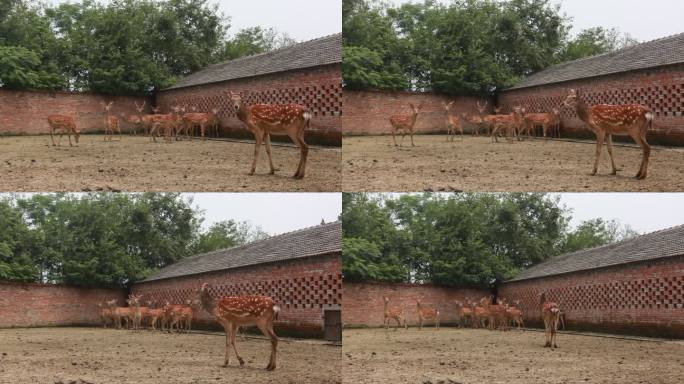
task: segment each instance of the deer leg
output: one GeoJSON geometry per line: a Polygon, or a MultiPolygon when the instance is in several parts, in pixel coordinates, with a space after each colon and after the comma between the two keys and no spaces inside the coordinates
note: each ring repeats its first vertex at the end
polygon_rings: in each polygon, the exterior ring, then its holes
{"type": "Polygon", "coordinates": [[[201,137],[202,141],[206,141],[205,133],[206,127],[205,123],[201,123],[200,125],[200,129],[201,137]]]}
{"type": "Polygon", "coordinates": [[[299,178],[303,178],[305,175],[305,170],[308,157],[308,152],[309,148],[307,144],[304,140],[304,131],[303,129],[299,131],[300,151],[301,152],[300,157],[301,168],[300,171],[299,178]]]}
{"type": "Polygon", "coordinates": [[[612,175],[616,175],[618,170],[615,164],[613,154],[612,135],[606,133],[606,143],[611,163],[612,169],[612,175]]]}
{"type": "Polygon", "coordinates": [[[257,162],[259,155],[260,149],[262,142],[263,138],[263,134],[255,133],[255,146],[253,162],[250,170],[249,175],[254,175],[256,170],[257,162]]]}
{"type": "Polygon", "coordinates": [[[238,329],[238,325],[234,323],[230,323],[230,343],[232,346],[238,360],[241,366],[244,365],[244,361],[239,354],[236,348],[235,340],[237,331],[238,329]]]}
{"type": "Polygon", "coordinates": [[[226,336],[225,355],[223,367],[228,367],[230,364],[230,350],[229,348],[231,344],[230,339],[231,341],[231,336],[230,334],[232,326],[232,324],[227,322],[222,323],[226,336]]]}
{"type": "Polygon", "coordinates": [[[642,147],[643,154],[642,155],[642,162],[640,166],[639,172],[637,173],[636,178],[640,180],[647,178],[647,173],[651,149],[650,145],[646,142],[646,126],[640,131],[638,136],[634,137],[635,141],[642,147]]]}
{"type": "Polygon", "coordinates": [[[69,132],[67,132],[68,139],[70,147],[72,147],[73,146],[70,138],[71,138],[71,133],[69,132]]]}
{"type": "Polygon", "coordinates": [[[264,139],[269,162],[270,170],[270,174],[275,174],[275,168],[272,161],[271,144],[270,139],[270,135],[266,132],[264,132],[264,139]]]}
{"type": "Polygon", "coordinates": [[[436,329],[439,330],[440,326],[440,319],[438,316],[436,319],[436,329]]]}
{"type": "Polygon", "coordinates": [[[54,146],[56,146],[54,139],[53,133],[53,129],[50,130],[50,135],[53,147],[54,146]]]}
{"type": "Polygon", "coordinates": [[[273,325],[272,320],[265,324],[262,322],[257,323],[258,327],[264,335],[270,338],[271,344],[271,352],[268,365],[265,369],[270,371],[276,369],[276,355],[277,351],[278,339],[273,329],[273,325]]]}
{"type": "Polygon", "coordinates": [[[414,133],[412,129],[409,132],[411,140],[412,147],[416,147],[415,146],[413,138],[414,133]]]}
{"type": "Polygon", "coordinates": [[[595,156],[595,161],[592,173],[590,174],[593,176],[597,174],[601,153],[602,148],[605,135],[604,133],[597,133],[597,142],[595,156]]]}
{"type": "Polygon", "coordinates": [[[392,132],[392,137],[395,148],[397,145],[397,143],[395,137],[395,131],[396,131],[393,127],[392,132]]]}

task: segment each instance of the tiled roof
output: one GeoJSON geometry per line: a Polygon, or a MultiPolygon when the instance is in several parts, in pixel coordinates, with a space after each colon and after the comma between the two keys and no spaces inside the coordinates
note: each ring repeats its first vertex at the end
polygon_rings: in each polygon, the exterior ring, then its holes
{"type": "Polygon", "coordinates": [[[555,65],[529,76],[510,89],[511,90],[567,81],[600,76],[662,66],[684,63],[684,33],[675,35],[635,45],[613,52],[555,65]]]}
{"type": "Polygon", "coordinates": [[[342,226],[340,221],[330,223],[286,233],[238,247],[220,250],[183,259],[158,271],[142,282],[146,282],[183,276],[223,270],[259,264],[289,260],[332,253],[341,251],[342,226]]]}
{"type": "Polygon", "coordinates": [[[255,76],[338,63],[342,62],[342,34],[334,34],[265,53],[244,57],[229,61],[212,65],[189,75],[181,79],[174,85],[166,89],[173,89],[199,85],[255,76]]]}
{"type": "Polygon", "coordinates": [[[588,249],[558,256],[527,269],[510,281],[517,281],[549,276],[572,272],[599,268],[635,262],[684,255],[684,225],[675,227],[639,236],[608,245],[588,249]]]}

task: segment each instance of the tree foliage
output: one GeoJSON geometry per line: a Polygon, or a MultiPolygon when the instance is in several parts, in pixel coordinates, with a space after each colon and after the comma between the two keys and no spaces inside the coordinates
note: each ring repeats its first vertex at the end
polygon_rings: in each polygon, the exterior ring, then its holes
{"type": "Polygon", "coordinates": [[[31,0],[3,0],[0,4],[0,50],[14,59],[0,60],[0,87],[23,89],[54,89],[76,91],[91,91],[107,94],[148,94],[172,85],[179,78],[216,62],[262,52],[292,43],[292,39],[271,29],[251,28],[237,32],[233,38],[228,35],[229,19],[218,12],[218,6],[206,0],[116,0],[105,2],[89,0],[52,5],[31,0]]]}
{"type": "Polygon", "coordinates": [[[81,196],[65,194],[49,195],[38,194],[27,197],[0,200],[0,224],[5,230],[0,233],[0,279],[14,281],[51,282],[90,286],[119,287],[144,278],[154,271],[190,255],[243,244],[267,236],[264,232],[244,222],[228,221],[216,224],[206,231],[201,230],[202,217],[200,212],[178,194],[88,194],[81,196]]]}
{"type": "Polygon", "coordinates": [[[487,95],[515,84],[521,78],[564,60],[610,51],[625,45],[618,40],[618,31],[598,29],[600,33],[583,32],[575,40],[569,36],[570,20],[560,13],[560,6],[549,0],[455,0],[449,3],[427,0],[421,3],[409,2],[394,6],[390,3],[373,0],[343,0],[343,42],[344,46],[343,75],[346,89],[375,89],[434,91],[448,94],[471,95],[487,95]]]}
{"type": "Polygon", "coordinates": [[[472,194],[450,195],[430,194],[382,195],[352,193],[343,195],[343,270],[345,281],[419,282],[452,285],[486,286],[511,277],[521,270],[559,254],[616,241],[636,233],[628,227],[620,227],[617,223],[594,220],[583,223],[575,229],[569,229],[570,212],[559,205],[558,197],[542,194],[472,194]]]}
{"type": "Polygon", "coordinates": [[[596,27],[581,31],[577,36],[566,45],[560,55],[560,61],[570,61],[614,51],[636,44],[638,42],[628,34],[622,33],[618,30],[614,28],[608,29],[601,27],[596,27]]]}

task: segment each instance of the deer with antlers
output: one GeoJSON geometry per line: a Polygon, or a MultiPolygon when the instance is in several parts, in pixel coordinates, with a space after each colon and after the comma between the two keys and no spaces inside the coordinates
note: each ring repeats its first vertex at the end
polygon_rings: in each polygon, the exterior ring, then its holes
{"type": "Polygon", "coordinates": [[[383,297],[384,305],[384,312],[383,310],[384,319],[383,323],[388,331],[391,320],[395,320],[397,322],[397,326],[393,329],[396,331],[403,323],[404,328],[408,329],[407,323],[404,314],[404,309],[399,307],[393,307],[393,308],[389,306],[390,299],[386,296],[383,297]]]}
{"type": "Polygon", "coordinates": [[[618,170],[615,164],[613,156],[612,135],[629,136],[642,148],[642,161],[638,172],[635,177],[640,180],[646,178],[651,148],[646,139],[647,130],[653,126],[654,114],[646,107],[638,104],[616,105],[609,105],[605,104],[592,106],[587,104],[576,90],[571,89],[563,104],[567,107],[575,110],[578,116],[597,136],[597,143],[594,166],[591,175],[596,175],[604,141],[606,142],[612,168],[612,174],[616,175],[618,170]]]}
{"type": "Polygon", "coordinates": [[[442,103],[446,113],[445,118],[445,124],[447,128],[447,142],[451,139],[452,143],[454,140],[453,136],[455,136],[457,131],[460,132],[461,137],[461,141],[463,141],[464,133],[460,118],[452,114],[451,109],[455,103],[455,101],[451,101],[450,103],[442,103]]]}
{"type": "Polygon", "coordinates": [[[144,111],[146,101],[143,101],[142,105],[140,105],[134,100],[135,107],[138,113],[137,115],[130,115],[126,116],[126,115],[122,113],[123,120],[132,126],[132,132],[134,136],[137,136],[137,132],[138,128],[142,128],[144,134],[146,134],[145,129],[145,122],[143,121],[144,111]]]}
{"type": "Polygon", "coordinates": [[[463,113],[461,115],[464,120],[473,125],[473,136],[479,136],[480,129],[483,128],[487,129],[487,134],[489,134],[489,125],[484,119],[485,111],[488,104],[487,100],[483,106],[478,100],[476,103],[476,108],[478,111],[477,115],[474,114],[470,115],[463,113]]]}
{"type": "Polygon", "coordinates": [[[127,316],[132,325],[131,327],[134,331],[140,329],[142,317],[140,302],[142,295],[135,295],[131,294],[127,300],[126,300],[129,305],[130,310],[127,316]]]}
{"type": "Polygon", "coordinates": [[[419,330],[422,330],[423,326],[424,320],[434,320],[436,329],[439,330],[440,324],[440,311],[437,309],[433,309],[428,307],[424,307],[418,299],[417,302],[417,310],[419,321],[419,330]]]}
{"type": "Polygon", "coordinates": [[[559,305],[556,303],[551,301],[547,301],[546,292],[542,292],[540,295],[541,316],[544,322],[545,328],[545,347],[550,347],[557,348],[556,342],[556,338],[561,310],[559,305]]]}
{"type": "Polygon", "coordinates": [[[63,134],[67,134],[69,141],[69,145],[73,147],[71,140],[71,135],[73,134],[76,144],[79,142],[80,130],[77,128],[73,117],[64,115],[55,114],[53,115],[49,115],[47,119],[50,129],[50,135],[53,146],[61,146],[61,139],[63,134]],[[58,144],[55,144],[54,137],[55,132],[59,132],[59,137],[58,144]]]}
{"type": "Polygon", "coordinates": [[[398,146],[397,145],[395,137],[398,131],[402,133],[402,137],[401,144],[403,145],[404,138],[407,134],[410,135],[411,141],[412,146],[415,146],[413,139],[414,133],[414,128],[419,112],[422,108],[422,105],[415,106],[411,103],[409,103],[412,113],[410,114],[406,114],[394,115],[389,118],[390,124],[392,128],[392,135],[394,146],[398,146]]]}
{"type": "Polygon", "coordinates": [[[271,105],[263,104],[246,105],[244,101],[246,95],[229,92],[229,96],[235,109],[238,119],[242,121],[255,136],[255,148],[253,160],[249,175],[254,175],[262,142],[265,142],[266,150],[269,160],[270,174],[275,174],[275,168],[272,161],[270,135],[287,135],[300,149],[300,161],[293,178],[298,179],[304,178],[309,148],[305,141],[305,131],[310,128],[312,115],[308,108],[302,105],[296,104],[271,105]]]}
{"type": "Polygon", "coordinates": [[[200,302],[202,309],[213,315],[224,328],[226,335],[226,342],[224,366],[228,366],[230,362],[229,346],[232,346],[240,365],[244,365],[244,361],[236,350],[235,339],[237,327],[244,326],[256,325],[264,335],[270,338],[271,344],[271,354],[266,370],[272,370],[276,369],[276,357],[278,338],[273,329],[274,322],[277,318],[280,308],[272,298],[264,296],[228,296],[213,299],[210,292],[211,288],[206,282],[200,287],[200,302]]]}
{"type": "Polygon", "coordinates": [[[107,104],[101,103],[105,110],[105,134],[104,141],[112,141],[113,133],[116,131],[119,135],[119,140],[121,140],[121,130],[119,126],[119,118],[111,114],[111,109],[114,103],[115,102],[111,101],[107,104]]]}

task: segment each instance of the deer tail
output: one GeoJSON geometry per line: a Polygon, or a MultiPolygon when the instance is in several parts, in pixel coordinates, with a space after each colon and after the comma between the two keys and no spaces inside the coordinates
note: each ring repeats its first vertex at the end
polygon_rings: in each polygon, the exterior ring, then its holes
{"type": "Polygon", "coordinates": [[[655,117],[653,112],[649,111],[650,112],[647,112],[645,116],[647,120],[648,126],[648,130],[653,130],[654,118],[655,117]]]}
{"type": "Polygon", "coordinates": [[[280,307],[277,304],[272,307],[272,308],[274,312],[275,316],[275,320],[278,320],[278,316],[280,311],[280,307]]]}
{"type": "Polygon", "coordinates": [[[307,111],[304,112],[303,117],[305,121],[307,130],[310,129],[311,124],[311,120],[312,116],[311,112],[307,110],[307,111]]]}

